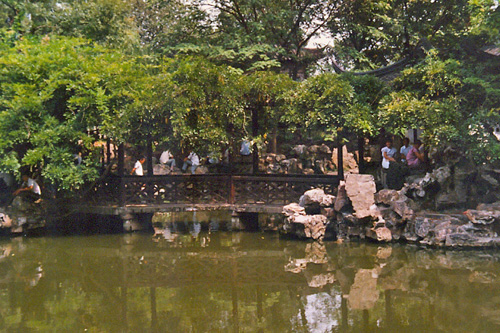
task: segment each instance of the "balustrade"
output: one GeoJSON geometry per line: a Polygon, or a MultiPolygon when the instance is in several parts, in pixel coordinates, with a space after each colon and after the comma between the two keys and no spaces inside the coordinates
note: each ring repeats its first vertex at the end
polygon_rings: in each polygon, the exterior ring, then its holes
{"type": "Polygon", "coordinates": [[[330,194],[338,184],[339,178],[335,176],[265,175],[205,174],[207,175],[182,175],[110,177],[101,182],[87,196],[90,203],[101,205],[117,205],[121,206],[143,204],[153,205],[170,204],[242,204],[265,205],[282,205],[297,201],[305,191],[314,188],[321,188],[330,194]]]}

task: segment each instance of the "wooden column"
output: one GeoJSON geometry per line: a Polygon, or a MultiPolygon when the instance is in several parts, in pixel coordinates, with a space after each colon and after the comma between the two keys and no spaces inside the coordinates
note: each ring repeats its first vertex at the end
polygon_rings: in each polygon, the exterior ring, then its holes
{"type": "Polygon", "coordinates": [[[233,175],[231,174],[229,174],[228,179],[228,183],[227,181],[228,187],[228,203],[230,204],[234,204],[235,195],[235,191],[233,175]]]}
{"type": "Polygon", "coordinates": [[[118,147],[118,173],[119,177],[123,177],[124,175],[124,145],[122,142],[118,147]]]}
{"type": "Polygon", "coordinates": [[[361,174],[365,172],[365,167],[364,154],[365,144],[364,146],[365,140],[365,138],[363,137],[358,137],[358,163],[359,173],[361,174]]]}
{"type": "MultiPolygon", "coordinates": [[[[259,120],[258,109],[254,107],[252,110],[252,135],[254,138],[258,135],[259,127],[259,120]]],[[[252,163],[252,173],[254,174],[258,173],[259,157],[257,144],[255,142],[253,145],[252,158],[253,156],[252,163]]]]}
{"type": "Polygon", "coordinates": [[[152,148],[152,139],[150,134],[148,132],[147,141],[146,154],[147,170],[147,174],[148,176],[152,176],[153,174],[153,166],[152,153],[153,155],[152,148]]]}
{"type": "Polygon", "coordinates": [[[339,180],[343,180],[344,178],[343,162],[342,135],[342,131],[338,131],[337,134],[337,148],[338,152],[337,155],[338,161],[337,159],[338,172],[338,176],[339,180]]]}
{"type": "Polygon", "coordinates": [[[118,169],[119,183],[118,194],[119,198],[118,199],[120,207],[125,205],[125,195],[124,174],[124,145],[125,144],[121,143],[118,148],[118,169]]]}
{"type": "Polygon", "coordinates": [[[106,148],[107,152],[106,156],[107,160],[107,164],[108,166],[111,162],[111,142],[109,138],[108,138],[106,142],[106,148]]]}

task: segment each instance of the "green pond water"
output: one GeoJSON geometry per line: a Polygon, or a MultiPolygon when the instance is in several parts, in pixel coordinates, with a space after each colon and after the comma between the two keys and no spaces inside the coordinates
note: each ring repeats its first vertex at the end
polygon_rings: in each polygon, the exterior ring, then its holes
{"type": "Polygon", "coordinates": [[[387,331],[500,332],[500,253],[493,251],[448,251],[401,245],[383,246],[364,243],[312,243],[280,239],[277,234],[229,232],[213,226],[210,231],[200,225],[191,223],[171,228],[157,228],[156,234],[129,234],[0,239],[0,332],[334,332],[387,331]]]}

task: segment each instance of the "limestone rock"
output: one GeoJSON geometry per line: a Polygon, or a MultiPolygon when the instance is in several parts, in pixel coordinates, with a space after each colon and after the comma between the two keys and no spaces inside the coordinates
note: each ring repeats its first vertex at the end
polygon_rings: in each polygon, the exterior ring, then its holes
{"type": "Polygon", "coordinates": [[[392,201],[390,204],[391,209],[402,218],[406,220],[412,219],[414,215],[414,211],[413,210],[410,206],[409,199],[405,196],[399,196],[399,199],[395,201],[392,201]]]}
{"type": "Polygon", "coordinates": [[[279,162],[280,164],[280,169],[286,172],[287,173],[296,173],[297,171],[297,159],[292,159],[294,158],[290,159],[286,159],[279,162]]]}
{"type": "Polygon", "coordinates": [[[469,220],[471,218],[482,218],[481,214],[476,216],[469,214],[469,218],[463,215],[441,214],[433,214],[423,213],[407,224],[404,236],[408,241],[419,241],[420,243],[435,246],[458,247],[485,247],[498,246],[500,243],[500,239],[494,229],[493,224],[479,223],[476,219],[476,224],[469,220]]]}
{"type": "Polygon", "coordinates": [[[366,231],[366,236],[379,242],[391,242],[392,240],[392,234],[390,230],[386,227],[381,226],[383,227],[379,227],[369,228],[366,231]]]}
{"type": "Polygon", "coordinates": [[[326,207],[328,208],[324,208],[321,210],[321,214],[326,216],[327,218],[331,218],[336,216],[336,213],[334,209],[332,208],[326,207]]]}
{"type": "Polygon", "coordinates": [[[275,161],[275,156],[277,155],[273,154],[270,153],[269,155],[268,153],[265,159],[265,162],[268,163],[274,163],[275,161]]]}
{"type": "Polygon", "coordinates": [[[321,189],[311,189],[313,190],[306,191],[303,196],[300,197],[299,204],[300,206],[304,207],[308,205],[317,204],[323,207],[328,207],[333,205],[335,198],[334,196],[327,194],[321,189]]]}
{"type": "Polygon", "coordinates": [[[153,168],[153,174],[156,175],[166,175],[170,173],[171,171],[170,167],[165,165],[159,164],[155,164],[153,168]]]}
{"type": "Polygon", "coordinates": [[[337,195],[334,206],[335,211],[340,212],[344,209],[349,205],[349,201],[345,187],[345,181],[341,181],[338,188],[337,195]]]}
{"type": "Polygon", "coordinates": [[[323,143],[319,148],[319,151],[324,154],[332,154],[331,148],[327,146],[327,145],[323,143]]]}
{"type": "Polygon", "coordinates": [[[281,233],[299,238],[311,238],[317,240],[321,240],[324,238],[326,231],[326,227],[328,220],[326,216],[322,215],[302,215],[296,214],[285,219],[283,225],[281,225],[279,229],[281,233]]]}
{"type": "Polygon", "coordinates": [[[275,161],[278,163],[284,160],[286,160],[286,156],[282,154],[277,154],[275,157],[275,161]]]}
{"type": "Polygon", "coordinates": [[[389,189],[383,189],[376,193],[374,197],[377,204],[381,204],[390,205],[392,201],[397,201],[399,198],[399,192],[395,190],[389,189]]]}
{"type": "Polygon", "coordinates": [[[380,228],[376,228],[375,231],[377,237],[377,241],[382,242],[388,242],[392,241],[392,234],[390,230],[386,227],[382,227],[380,228]]]}
{"type": "Polygon", "coordinates": [[[471,234],[467,233],[453,233],[446,236],[445,245],[448,247],[485,247],[498,246],[500,243],[500,238],[496,237],[477,237],[471,234]]]}
{"type": "Polygon", "coordinates": [[[489,225],[497,221],[500,221],[500,211],[470,210],[468,210],[464,212],[464,214],[472,223],[476,224],[489,225]]]}
{"type": "Polygon", "coordinates": [[[314,170],[310,168],[307,168],[303,170],[303,173],[306,175],[314,175],[314,170]]]}
{"type": "Polygon", "coordinates": [[[195,171],[195,174],[205,174],[209,173],[209,171],[207,167],[203,166],[199,166],[195,171]]]}
{"type": "Polygon", "coordinates": [[[266,172],[268,173],[275,174],[282,173],[282,169],[280,164],[278,164],[270,163],[267,167],[267,168],[266,172]]]}
{"type": "Polygon", "coordinates": [[[0,211],[0,228],[10,228],[12,225],[12,221],[10,217],[5,213],[0,211]]]}
{"type": "Polygon", "coordinates": [[[496,202],[488,204],[479,204],[477,208],[477,210],[492,211],[500,211],[500,201],[499,201],[497,202],[496,202]]]}
{"type": "Polygon", "coordinates": [[[294,147],[293,146],[292,150],[295,154],[300,156],[301,155],[305,154],[307,151],[307,146],[305,145],[298,145],[294,147]]]}
{"type": "MultiPolygon", "coordinates": [[[[347,147],[345,144],[342,148],[343,162],[344,167],[347,173],[357,173],[358,171],[358,164],[355,157],[353,153],[348,152],[347,147]]],[[[338,162],[338,149],[334,148],[332,152],[331,159],[336,165],[338,162]]]]}
{"type": "Polygon", "coordinates": [[[494,187],[498,187],[499,183],[495,178],[490,175],[484,173],[480,175],[482,179],[486,181],[490,186],[494,187]]]}
{"type": "Polygon", "coordinates": [[[283,207],[283,214],[288,217],[290,217],[296,215],[306,215],[304,207],[303,207],[296,203],[292,203],[283,207]]]}
{"type": "Polygon", "coordinates": [[[314,154],[318,152],[319,150],[319,146],[317,145],[312,145],[307,148],[307,152],[310,152],[308,153],[314,154]]]}
{"type": "Polygon", "coordinates": [[[296,218],[295,223],[304,223],[304,230],[306,238],[311,238],[316,240],[323,239],[326,229],[327,218],[322,215],[311,215],[313,216],[300,217],[296,218]]]}
{"type": "Polygon", "coordinates": [[[420,217],[416,219],[415,224],[415,232],[418,237],[423,238],[424,238],[429,234],[430,228],[431,227],[428,219],[426,218],[420,217]]]}
{"type": "Polygon", "coordinates": [[[363,218],[371,216],[370,207],[375,204],[375,200],[374,195],[376,191],[376,187],[374,179],[372,175],[356,174],[348,174],[346,177],[346,192],[351,202],[357,218],[363,218]]]}
{"type": "Polygon", "coordinates": [[[432,172],[432,176],[439,184],[443,184],[449,179],[451,175],[451,171],[449,167],[448,166],[444,166],[437,169],[436,169],[432,172]]]}

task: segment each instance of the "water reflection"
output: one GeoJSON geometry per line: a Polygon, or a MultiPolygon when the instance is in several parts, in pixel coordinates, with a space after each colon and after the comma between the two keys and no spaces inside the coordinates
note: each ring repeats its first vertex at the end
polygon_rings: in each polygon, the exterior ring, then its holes
{"type": "Polygon", "coordinates": [[[490,251],[449,252],[404,246],[380,247],[368,244],[305,243],[281,240],[273,234],[213,232],[214,228],[202,225],[185,224],[182,230],[162,227],[157,229],[154,235],[142,234],[31,239],[21,238],[0,240],[0,331],[153,331],[309,331],[313,332],[410,330],[431,331],[498,331],[500,327],[500,255],[490,251]]]}

